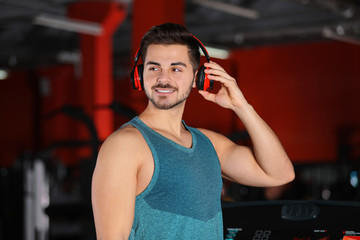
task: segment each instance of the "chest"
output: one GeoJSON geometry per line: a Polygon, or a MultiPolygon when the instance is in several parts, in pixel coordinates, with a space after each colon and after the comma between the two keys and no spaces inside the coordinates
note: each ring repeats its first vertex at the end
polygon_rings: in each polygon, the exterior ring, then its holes
{"type": "Polygon", "coordinates": [[[170,146],[173,142],[174,143],[185,148],[191,148],[193,145],[193,138],[192,134],[188,131],[186,130],[182,130],[180,135],[178,136],[165,131],[160,130],[156,130],[156,137],[158,137],[166,142],[170,143],[170,146]]]}
{"type": "Polygon", "coordinates": [[[222,186],[222,182],[220,164],[216,153],[210,141],[195,137],[193,141],[193,147],[189,149],[175,144],[170,144],[160,141],[154,141],[149,143],[154,163],[154,172],[144,200],[153,208],[159,210],[189,216],[198,219],[208,219],[216,215],[218,212],[222,186]]]}

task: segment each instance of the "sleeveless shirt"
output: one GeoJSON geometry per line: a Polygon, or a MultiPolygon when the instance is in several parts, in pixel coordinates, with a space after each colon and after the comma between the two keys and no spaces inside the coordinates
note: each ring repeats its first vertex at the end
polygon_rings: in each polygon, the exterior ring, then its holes
{"type": "Polygon", "coordinates": [[[126,123],[135,127],[139,130],[146,141],[152,153],[154,164],[154,172],[151,181],[145,190],[136,197],[134,220],[129,240],[159,240],[163,239],[180,240],[218,240],[223,239],[223,226],[221,206],[221,195],[222,183],[220,163],[218,157],[212,144],[208,138],[197,129],[186,126],[183,120],[183,124],[192,136],[192,148],[187,148],[182,146],[167,138],[150,128],[136,116],[130,122],[126,123]]]}

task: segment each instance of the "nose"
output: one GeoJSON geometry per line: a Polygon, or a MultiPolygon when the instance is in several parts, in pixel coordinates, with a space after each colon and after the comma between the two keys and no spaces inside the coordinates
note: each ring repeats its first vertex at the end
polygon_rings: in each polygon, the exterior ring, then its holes
{"type": "Polygon", "coordinates": [[[157,79],[158,82],[168,82],[169,80],[169,76],[166,71],[160,71],[157,79]]]}

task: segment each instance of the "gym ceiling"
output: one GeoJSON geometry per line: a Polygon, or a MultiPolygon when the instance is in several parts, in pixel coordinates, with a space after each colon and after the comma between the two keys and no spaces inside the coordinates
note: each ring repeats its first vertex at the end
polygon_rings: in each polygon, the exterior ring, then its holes
{"type": "MultiPolygon", "coordinates": [[[[360,0],[185,0],[184,21],[189,30],[199,38],[205,45],[225,49],[231,49],[245,47],[254,47],[273,44],[286,44],[291,42],[334,39],[340,41],[360,44],[360,0]]],[[[74,22],[66,16],[68,5],[78,1],[70,0],[0,0],[0,68],[30,68],[46,64],[68,61],[78,61],[79,35],[76,31],[65,30],[55,26],[45,26],[39,23],[39,19],[44,18],[69,22],[74,22]]],[[[113,35],[114,44],[113,49],[113,55],[117,62],[128,61],[132,50],[131,39],[133,9],[133,1],[129,0],[112,1],[126,6],[126,19],[120,25],[113,35]]],[[[119,64],[116,68],[123,68],[119,64]]]]}

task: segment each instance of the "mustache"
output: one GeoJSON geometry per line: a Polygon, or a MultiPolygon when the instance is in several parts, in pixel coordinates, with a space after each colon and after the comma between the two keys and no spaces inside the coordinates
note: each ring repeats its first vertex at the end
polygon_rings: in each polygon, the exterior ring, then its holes
{"type": "Polygon", "coordinates": [[[162,88],[166,89],[167,88],[177,90],[177,88],[170,85],[171,84],[165,84],[159,83],[155,85],[151,88],[153,89],[158,88],[162,88]]]}

